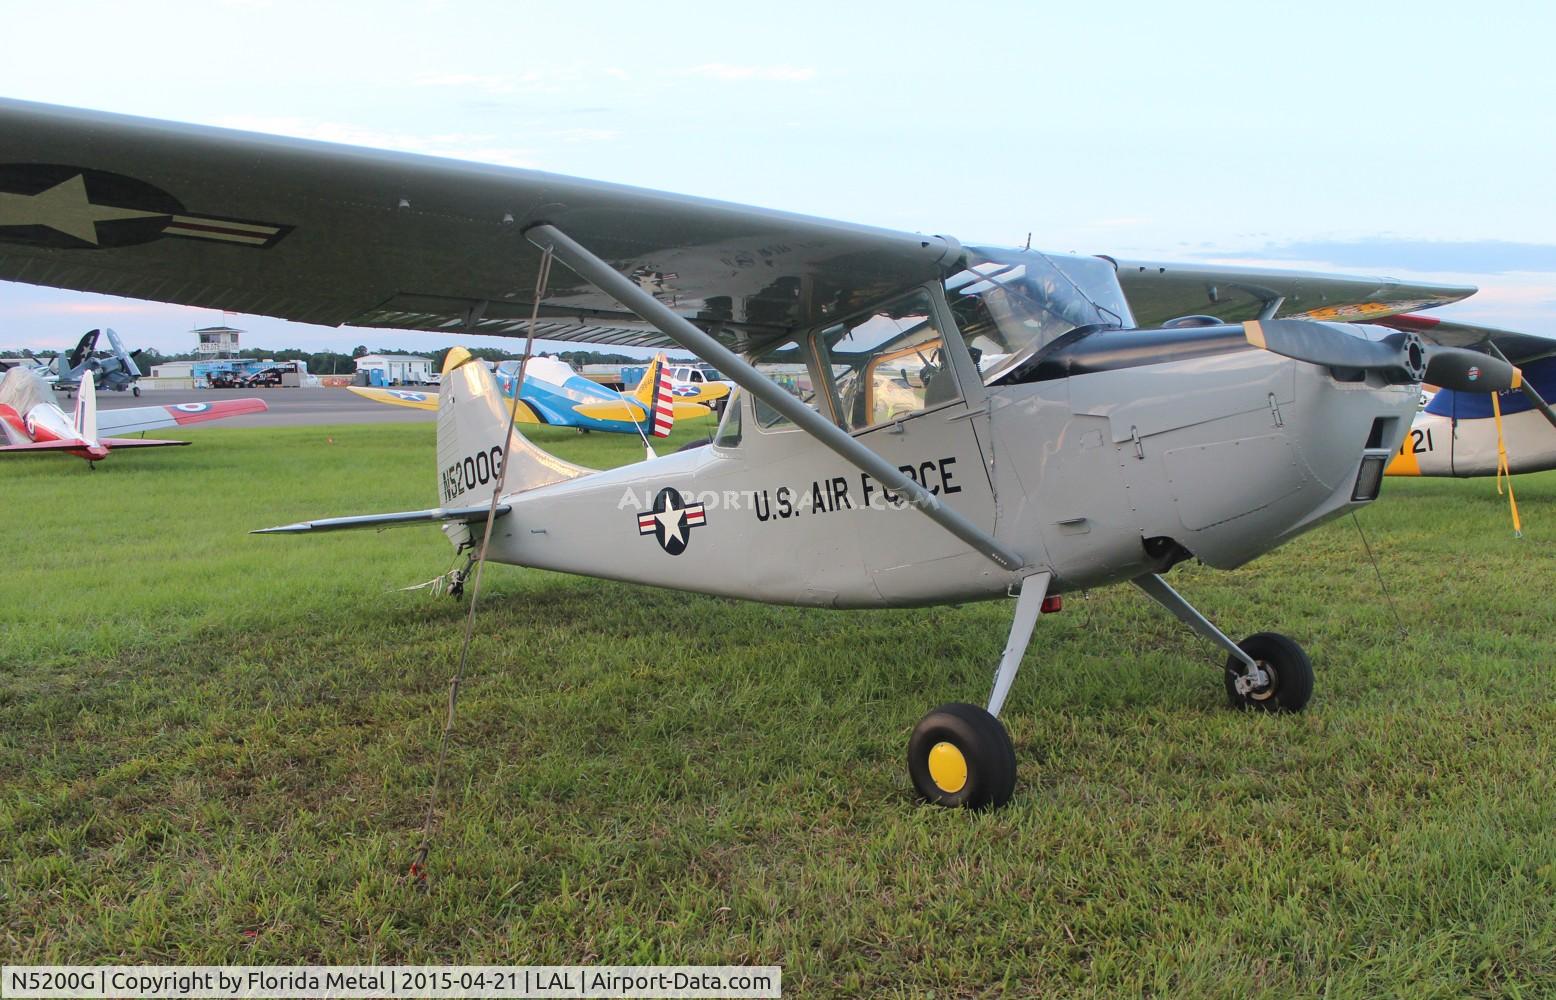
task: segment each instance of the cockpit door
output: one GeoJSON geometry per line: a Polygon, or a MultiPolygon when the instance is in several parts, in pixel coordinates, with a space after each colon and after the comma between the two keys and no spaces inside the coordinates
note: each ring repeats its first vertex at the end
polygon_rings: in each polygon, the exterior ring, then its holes
{"type": "MultiPolygon", "coordinates": [[[[952,324],[939,286],[925,286],[867,313],[813,332],[810,344],[816,370],[826,382],[819,404],[830,410],[834,419],[866,445],[985,531],[995,531],[995,504],[977,424],[988,408],[977,370],[952,324]]],[[[848,481],[831,483],[813,502],[852,504],[858,514],[848,520],[863,551],[865,564],[883,598],[896,601],[926,600],[955,587],[954,578],[963,575],[971,588],[987,578],[988,560],[910,508],[899,497],[864,473],[838,469],[848,481]]]]}

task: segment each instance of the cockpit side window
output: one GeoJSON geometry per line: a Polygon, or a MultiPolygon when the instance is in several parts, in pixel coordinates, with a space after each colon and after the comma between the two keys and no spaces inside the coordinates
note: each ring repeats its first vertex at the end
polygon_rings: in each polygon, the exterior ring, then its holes
{"type": "Polygon", "coordinates": [[[720,448],[737,448],[741,442],[742,412],[744,407],[743,392],[737,387],[726,400],[724,412],[713,441],[714,446],[720,448]]]}
{"type": "MultiPolygon", "coordinates": [[[[798,341],[790,340],[753,357],[753,364],[770,379],[812,408],[818,408],[816,385],[807,362],[807,354],[798,341]]],[[[784,426],[792,426],[792,422],[760,400],[753,397],[754,413],[758,426],[764,429],[773,429],[784,426]]]]}
{"type": "Polygon", "coordinates": [[[945,345],[928,292],[921,288],[877,308],[817,332],[812,338],[823,370],[831,375],[832,406],[838,422],[847,430],[857,430],[909,416],[962,398],[945,350],[945,345]]]}

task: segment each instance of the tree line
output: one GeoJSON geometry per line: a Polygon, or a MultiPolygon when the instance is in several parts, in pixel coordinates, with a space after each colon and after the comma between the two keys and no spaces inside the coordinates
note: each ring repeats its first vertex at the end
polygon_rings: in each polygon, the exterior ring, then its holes
{"type": "MultiPolygon", "coordinates": [[[[236,352],[235,357],[247,360],[304,361],[310,373],[324,375],[354,373],[355,359],[370,354],[429,357],[433,362],[433,371],[439,371],[452,345],[429,352],[379,348],[370,351],[365,345],[357,345],[349,354],[330,351],[307,351],[300,348],[267,349],[259,348],[246,348],[236,352]]],[[[589,350],[569,350],[552,354],[578,370],[587,364],[643,364],[644,359],[618,353],[589,350]]],[[[148,347],[136,355],[136,362],[143,372],[149,373],[152,366],[182,361],[209,360],[196,352],[166,353],[148,347]]],[[[518,351],[495,348],[474,348],[469,351],[482,360],[498,362],[515,357],[518,351]]],[[[0,356],[21,356],[21,350],[0,349],[0,356]]],[[[36,352],[39,358],[52,357],[61,352],[36,352]]]]}

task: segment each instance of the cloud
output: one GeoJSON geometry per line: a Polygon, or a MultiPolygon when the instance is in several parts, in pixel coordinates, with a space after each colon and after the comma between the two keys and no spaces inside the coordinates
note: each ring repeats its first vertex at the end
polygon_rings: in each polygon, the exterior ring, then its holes
{"type": "Polygon", "coordinates": [[[531,150],[500,145],[500,137],[487,133],[449,133],[424,135],[412,133],[384,131],[355,125],[297,117],[275,116],[233,116],[215,121],[220,126],[256,132],[375,148],[417,153],[517,167],[534,168],[536,161],[531,150]]]}
{"type": "Polygon", "coordinates": [[[1504,274],[1515,272],[1556,272],[1556,245],[1492,240],[1470,241],[1441,241],[1405,239],[1379,236],[1352,240],[1312,240],[1266,245],[1262,248],[1238,251],[1200,252],[1195,256],[1253,258],[1289,265],[1293,262],[1315,262],[1338,267],[1363,268],[1390,273],[1401,270],[1423,273],[1504,274]]]}
{"type": "Polygon", "coordinates": [[[411,79],[412,86],[423,87],[454,87],[464,89],[477,89],[492,93],[508,93],[515,89],[516,83],[512,78],[496,74],[442,73],[423,72],[411,79]]]}
{"type": "Polygon", "coordinates": [[[802,82],[814,79],[817,74],[815,68],[784,65],[771,65],[765,66],[716,63],[708,63],[682,70],[678,75],[693,76],[722,81],[757,81],[802,82]]]}
{"type": "Polygon", "coordinates": [[[621,134],[618,130],[596,128],[570,128],[544,134],[561,142],[574,143],[597,142],[606,142],[616,140],[621,134]]]}

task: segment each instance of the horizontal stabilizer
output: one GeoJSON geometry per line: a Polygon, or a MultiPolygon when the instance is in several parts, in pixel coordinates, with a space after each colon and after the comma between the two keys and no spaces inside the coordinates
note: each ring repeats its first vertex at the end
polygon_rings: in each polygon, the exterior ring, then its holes
{"type": "Polygon", "coordinates": [[[589,419],[607,421],[642,422],[648,415],[644,408],[626,400],[610,401],[577,404],[573,408],[574,413],[589,419]]]}
{"type": "Polygon", "coordinates": [[[79,440],[53,441],[23,443],[11,445],[0,446],[0,453],[19,453],[80,450],[87,447],[86,442],[79,440]]]}
{"type": "Polygon", "coordinates": [[[438,410],[438,393],[409,390],[368,387],[348,386],[349,391],[359,396],[381,403],[431,411],[438,410]]]}
{"type": "Polygon", "coordinates": [[[192,443],[188,441],[135,438],[102,438],[99,443],[111,449],[150,447],[186,446],[192,443]]]}
{"type": "MultiPolygon", "coordinates": [[[[298,533],[369,528],[379,529],[426,523],[473,522],[484,520],[491,509],[490,505],[458,508],[439,508],[417,511],[339,517],[322,519],[250,531],[254,534],[279,533],[298,533]]],[[[498,504],[495,515],[500,517],[510,512],[511,506],[507,504],[498,504]]]]}

